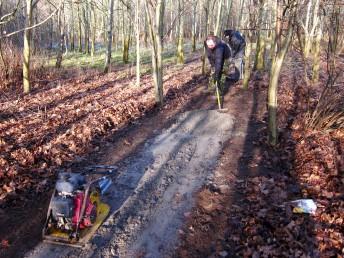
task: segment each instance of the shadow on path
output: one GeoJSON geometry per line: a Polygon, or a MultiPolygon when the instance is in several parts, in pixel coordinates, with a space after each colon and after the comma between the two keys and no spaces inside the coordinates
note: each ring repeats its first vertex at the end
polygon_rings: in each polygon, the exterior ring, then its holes
{"type": "MultiPolygon", "coordinates": [[[[271,149],[266,143],[266,95],[267,85],[259,79],[253,81],[248,91],[244,91],[237,86],[231,87],[225,99],[229,112],[236,117],[236,123],[234,131],[234,137],[224,145],[222,156],[215,171],[214,176],[198,195],[198,205],[195,209],[181,237],[181,244],[175,257],[291,257],[318,257],[312,219],[309,215],[293,214],[291,208],[285,203],[302,197],[300,185],[292,173],[294,147],[289,148],[290,157],[285,157],[282,151],[271,149]]],[[[290,109],[291,113],[299,101],[296,93],[293,105],[290,109]]]]}

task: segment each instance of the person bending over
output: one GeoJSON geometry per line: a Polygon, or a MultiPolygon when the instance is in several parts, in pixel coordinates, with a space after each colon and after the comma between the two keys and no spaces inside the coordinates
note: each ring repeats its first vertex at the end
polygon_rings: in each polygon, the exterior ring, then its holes
{"type": "Polygon", "coordinates": [[[211,66],[212,70],[212,77],[213,83],[218,82],[216,83],[220,83],[221,78],[223,70],[225,60],[228,59],[231,55],[231,51],[228,45],[223,41],[219,38],[213,35],[209,35],[204,42],[204,46],[206,51],[207,57],[211,66]]]}

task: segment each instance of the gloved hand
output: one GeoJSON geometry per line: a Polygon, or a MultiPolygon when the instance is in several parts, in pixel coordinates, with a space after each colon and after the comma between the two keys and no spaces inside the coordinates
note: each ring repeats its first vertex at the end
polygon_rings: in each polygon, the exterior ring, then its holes
{"type": "Polygon", "coordinates": [[[215,82],[220,82],[222,73],[223,73],[223,71],[220,73],[214,73],[212,77],[215,84],[215,82]]]}
{"type": "Polygon", "coordinates": [[[229,65],[233,64],[234,62],[234,58],[233,57],[229,57],[228,61],[229,65]]]}
{"type": "Polygon", "coordinates": [[[213,77],[212,75],[209,79],[208,89],[210,90],[215,88],[215,82],[216,82],[214,78],[213,77]]]}
{"type": "Polygon", "coordinates": [[[212,66],[211,65],[210,72],[209,82],[208,89],[209,89],[213,88],[215,84],[213,83],[215,83],[214,78],[215,72],[215,68],[212,66]]]}

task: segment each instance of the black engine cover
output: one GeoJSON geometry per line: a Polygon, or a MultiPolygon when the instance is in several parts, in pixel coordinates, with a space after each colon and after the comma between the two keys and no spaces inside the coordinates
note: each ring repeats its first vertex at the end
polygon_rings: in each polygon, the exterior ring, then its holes
{"type": "Polygon", "coordinates": [[[64,217],[65,218],[70,219],[73,217],[74,207],[73,198],[71,197],[61,196],[57,196],[52,199],[51,203],[52,215],[55,220],[56,220],[60,217],[64,217]]]}

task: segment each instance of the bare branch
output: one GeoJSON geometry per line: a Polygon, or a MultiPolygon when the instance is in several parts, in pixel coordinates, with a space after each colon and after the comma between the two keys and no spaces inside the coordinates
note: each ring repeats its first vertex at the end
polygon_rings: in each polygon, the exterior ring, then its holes
{"type": "MultiPolygon", "coordinates": [[[[12,12],[5,15],[1,17],[0,18],[0,25],[1,25],[5,24],[9,22],[13,19],[14,19],[15,16],[19,8],[20,0],[18,0],[18,1],[15,8],[12,12]]],[[[0,8],[2,4],[2,0],[0,3],[0,8]]]]}
{"type": "Polygon", "coordinates": [[[60,5],[46,18],[42,21],[32,26],[21,29],[8,34],[6,34],[0,37],[0,39],[2,39],[10,37],[26,30],[31,30],[35,28],[40,26],[50,20],[58,11],[62,6],[64,1],[65,0],[61,0],[60,5]]]}

